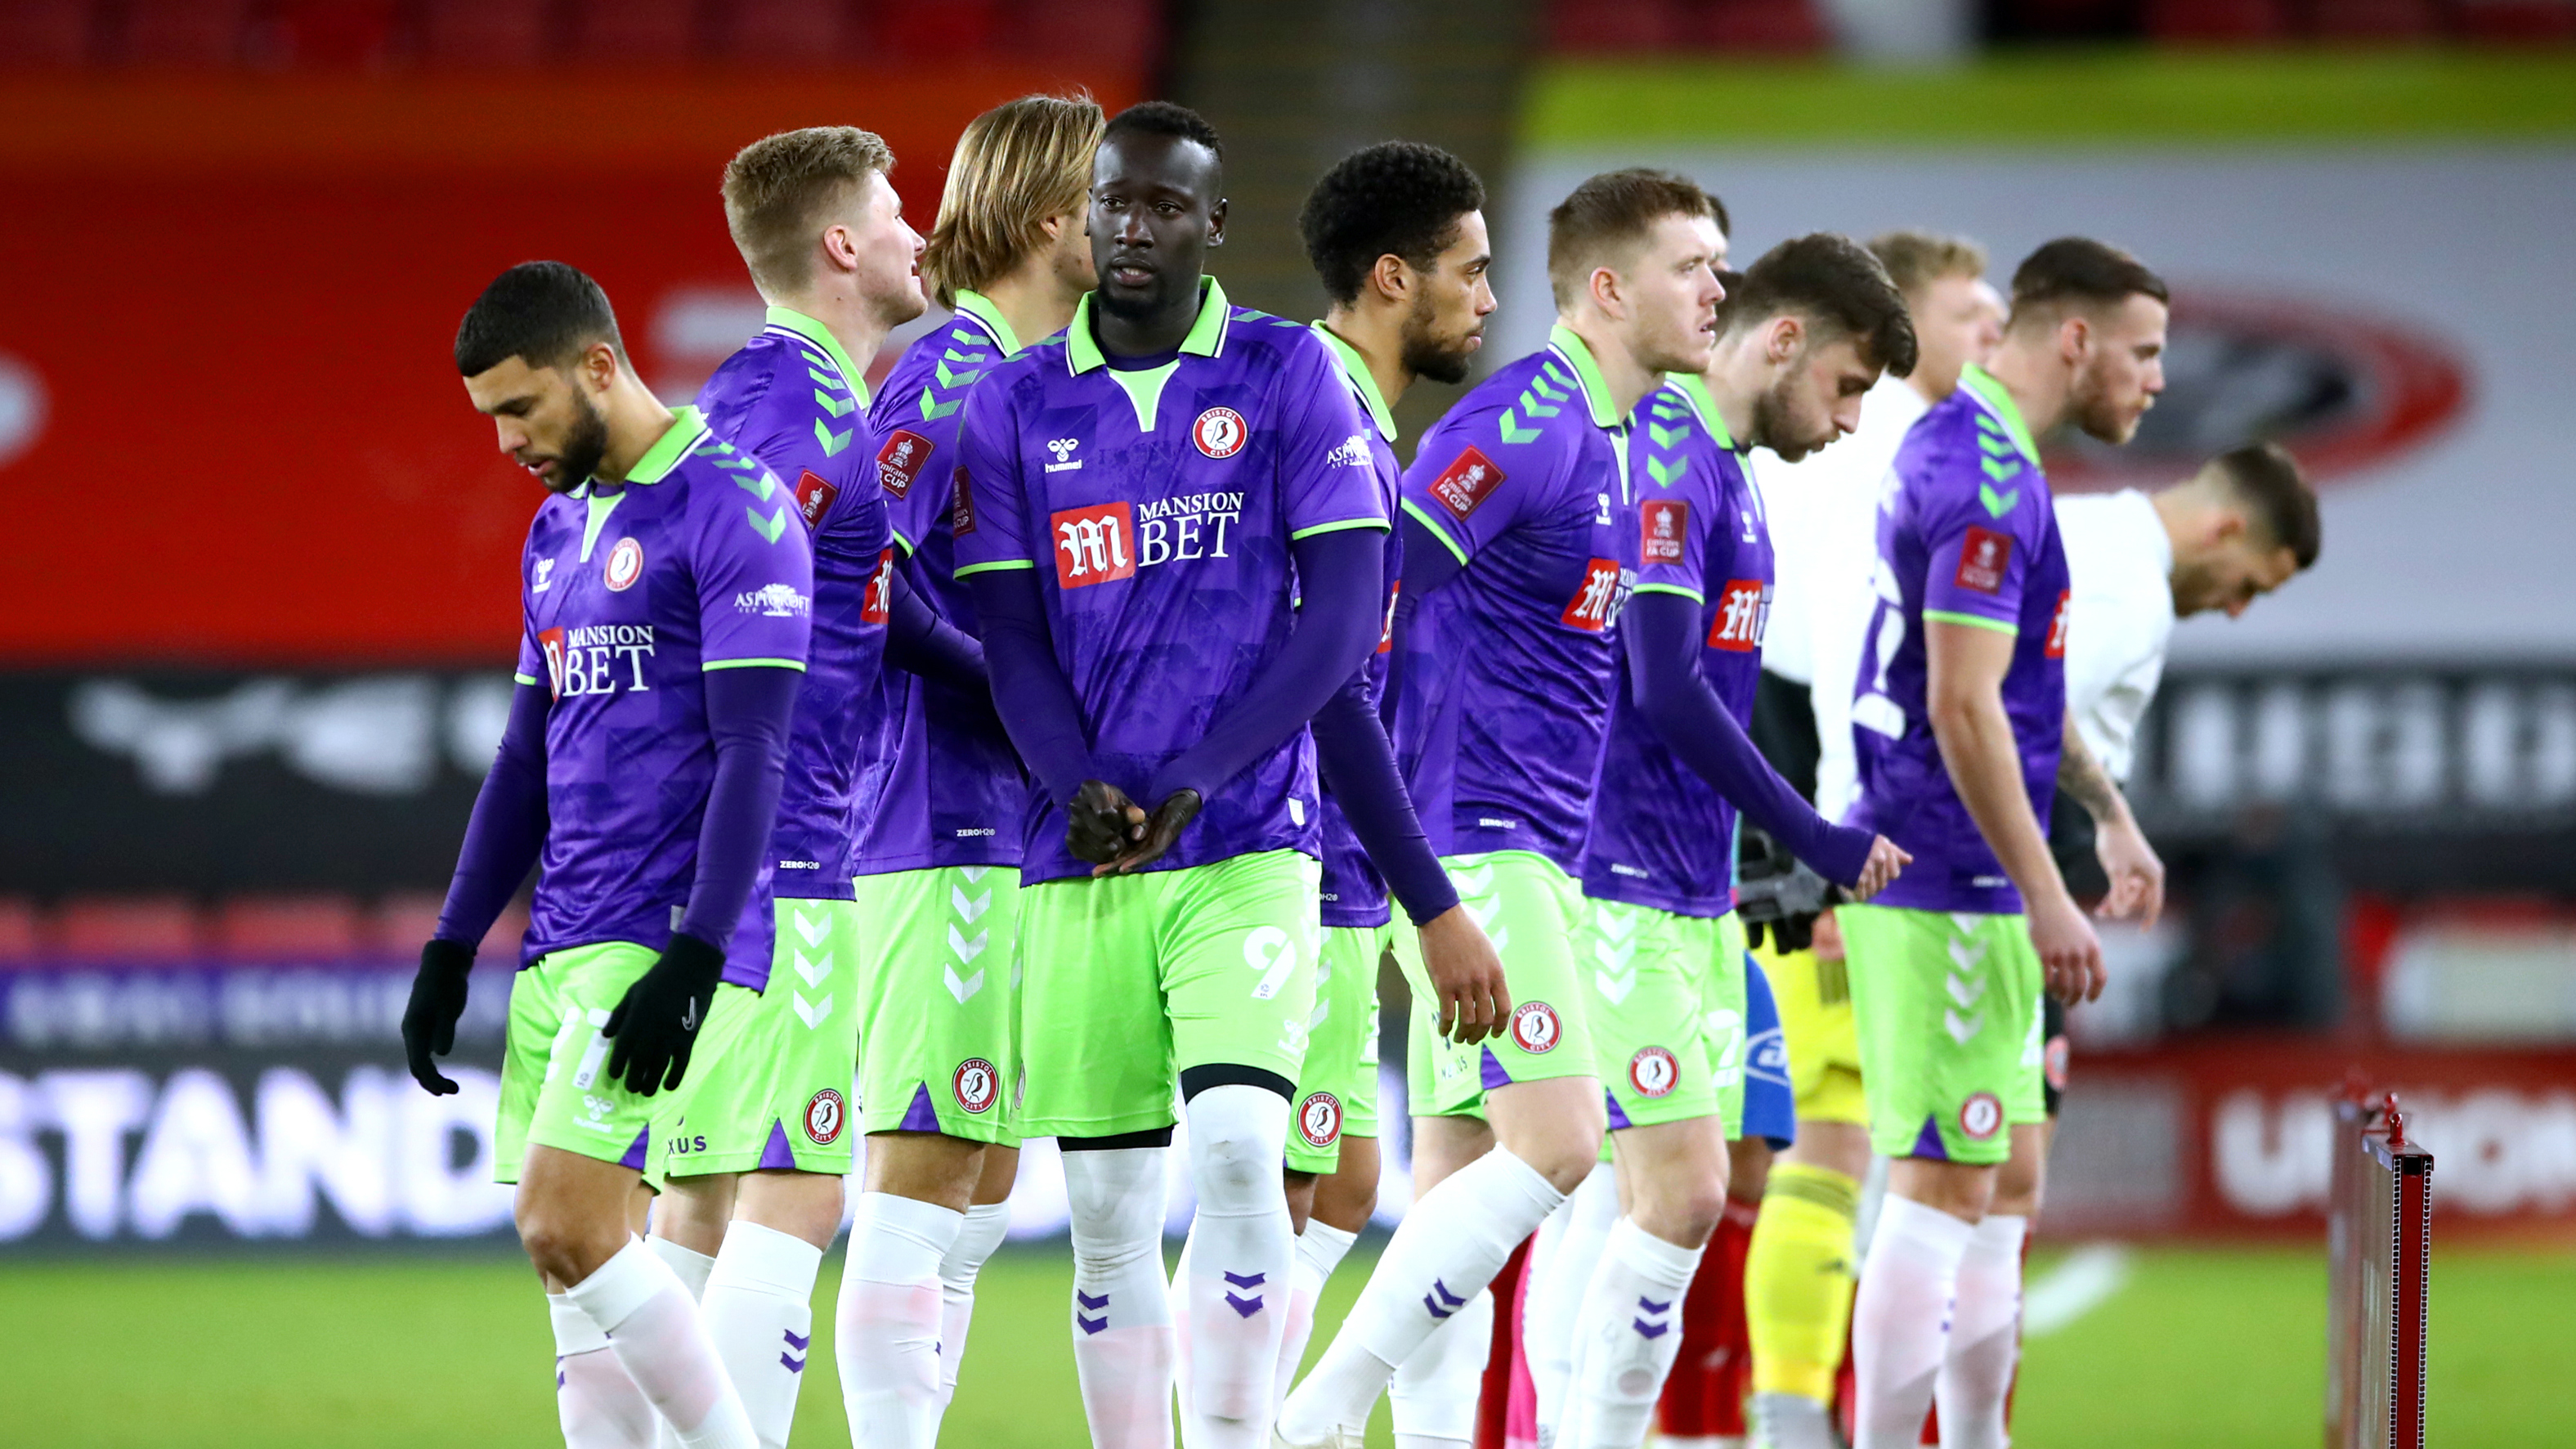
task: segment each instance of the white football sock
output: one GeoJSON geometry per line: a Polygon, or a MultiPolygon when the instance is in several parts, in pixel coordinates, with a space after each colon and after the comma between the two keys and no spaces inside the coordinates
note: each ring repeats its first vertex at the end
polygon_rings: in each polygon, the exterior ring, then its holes
{"type": "Polygon", "coordinates": [[[1884,1200],[1863,1266],[1853,1312],[1852,1336],[1857,1398],[1853,1449],[1909,1449],[1917,1443],[1945,1354],[1960,1264],[1975,1230],[1971,1225],[1937,1209],[1890,1193],[1884,1200]]]}
{"type": "Polygon", "coordinates": [[[2027,1217],[1990,1215],[1976,1226],[1958,1268],[1948,1348],[1935,1382],[1943,1449],[2004,1449],[2009,1442],[2004,1410],[2017,1356],[2022,1295],[2021,1251],[2028,1224],[2027,1217]]]}
{"type": "Polygon", "coordinates": [[[1283,1401],[1293,1384],[1311,1338],[1318,1302],[1324,1285],[1355,1242],[1357,1234],[1311,1219],[1297,1238],[1295,1262],[1291,1270],[1291,1299],[1285,1320],[1274,1385],[1274,1407],[1283,1401]]]}
{"type": "Polygon", "coordinates": [[[942,1288],[937,1274],[964,1221],[964,1215],[941,1206],[885,1193],[860,1194],[836,1314],[835,1353],[853,1445],[858,1449],[928,1449],[934,1440],[941,1374],[942,1288]]]}
{"type": "Polygon", "coordinates": [[[1173,1337],[1161,1251],[1166,1192],[1164,1147],[1066,1151],[1061,1155],[1069,1204],[1075,1268],[1070,1330],[1085,1412],[1095,1449],[1167,1449],[1171,1444],[1173,1337]]]}
{"type": "Polygon", "coordinates": [[[1396,1449],[1459,1449],[1473,1440],[1485,1368],[1491,1354],[1496,1298],[1488,1288],[1441,1325],[1397,1368],[1387,1388],[1396,1449]]]}
{"type": "Polygon", "coordinates": [[[942,1308],[940,1339],[940,1407],[943,1412],[953,1397],[973,1315],[975,1281],[981,1269],[1005,1240],[1010,1222],[1010,1204],[1006,1202],[970,1206],[955,1241],[940,1265],[942,1308]]]}
{"type": "Polygon", "coordinates": [[[1508,1151],[1498,1148],[1431,1188],[1406,1216],[1342,1328],[1310,1375],[1292,1392],[1280,1415],[1280,1434],[1292,1445],[1319,1444],[1337,1429],[1360,1430],[1397,1364],[1409,1357],[1436,1328],[1483,1291],[1511,1253],[1564,1198],[1542,1175],[1508,1151]]]}
{"type": "Polygon", "coordinates": [[[791,1427],[813,1335],[812,1293],[823,1253],[799,1237],[757,1223],[739,1220],[730,1223],[701,1298],[701,1314],[763,1449],[784,1449],[791,1427]]]}
{"type": "Polygon", "coordinates": [[[656,1410],[672,1426],[685,1449],[756,1449],[757,1443],[747,1417],[684,1285],[662,1258],[632,1238],[627,1245],[565,1295],[609,1338],[615,1355],[656,1410]]]}
{"type": "Polygon", "coordinates": [[[1548,1219],[1533,1259],[1531,1284],[1523,1320],[1525,1354],[1532,1380],[1536,1419],[1542,1444],[1555,1444],[1561,1428],[1568,1423],[1576,1356],[1577,1332],[1589,1283],[1620,1212],[1615,1173],[1609,1164],[1599,1164],[1548,1219]]]}
{"type": "MultiPolygon", "coordinates": [[[[701,1302],[716,1259],[660,1236],[647,1236],[646,1246],[674,1272],[694,1302],[701,1302]]],[[[680,1439],[677,1431],[667,1420],[659,1422],[653,1442],[655,1449],[680,1449],[680,1439]]]]}
{"type": "Polygon", "coordinates": [[[1612,1227],[1584,1300],[1577,1332],[1577,1363],[1558,1443],[1573,1449],[1634,1449],[1643,1444],[1656,1402],[1679,1352],[1682,1306],[1703,1251],[1663,1241],[1623,1216],[1612,1227]]]}
{"type": "Polygon", "coordinates": [[[1207,1427],[1198,1419],[1192,1395],[1192,1361],[1189,1302],[1197,1225],[1195,1219],[1172,1266],[1167,1292],[1168,1310],[1173,1328],[1175,1405],[1181,1449],[1202,1449],[1209,1443],[1207,1427]]]}
{"type": "Polygon", "coordinates": [[[648,1449],[659,1418],[615,1355],[608,1337],[564,1294],[548,1294],[547,1300],[556,1348],[558,1416],[567,1449],[648,1449]]]}
{"type": "Polygon", "coordinates": [[[1832,1425],[1829,1406],[1794,1392],[1765,1392],[1752,1395],[1752,1442],[1762,1449],[1841,1449],[1840,1437],[1832,1425]]]}
{"type": "Polygon", "coordinates": [[[1207,1432],[1206,1449],[1268,1449],[1284,1315],[1290,1295],[1296,1244],[1280,1172],[1290,1106],[1277,1092],[1246,1084],[1227,1084],[1201,1090],[1186,1103],[1190,1165],[1198,1200],[1188,1284],[1192,1403],[1207,1432]]]}

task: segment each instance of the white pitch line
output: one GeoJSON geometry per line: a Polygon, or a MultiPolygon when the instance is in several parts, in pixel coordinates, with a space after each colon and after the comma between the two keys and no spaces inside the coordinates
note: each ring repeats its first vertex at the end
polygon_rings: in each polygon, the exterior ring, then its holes
{"type": "Polygon", "coordinates": [[[2047,1276],[2028,1286],[2025,1292],[2023,1330],[2026,1338],[2039,1338],[2070,1326],[2120,1291],[2130,1277],[2131,1254],[2125,1246],[2107,1243],[2086,1245],[2071,1252],[2047,1276]]]}

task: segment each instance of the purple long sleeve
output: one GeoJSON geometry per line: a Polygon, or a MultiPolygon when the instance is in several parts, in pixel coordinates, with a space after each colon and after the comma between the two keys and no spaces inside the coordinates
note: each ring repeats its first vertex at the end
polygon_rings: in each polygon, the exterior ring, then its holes
{"type": "Polygon", "coordinates": [[[1388,630],[1390,642],[1389,672],[1379,701],[1383,719],[1391,722],[1409,657],[1409,637],[1414,616],[1424,599],[1462,573],[1464,565],[1447,542],[1408,513],[1402,514],[1398,526],[1403,530],[1401,586],[1388,630]]]}
{"type": "Polygon", "coordinates": [[[1667,746],[1738,809],[1826,877],[1849,887],[1858,881],[1873,840],[1871,832],[1828,823],[1774,771],[1698,671],[1703,604],[1682,594],[1650,592],[1633,595],[1620,620],[1635,705],[1667,746]]]}
{"type": "Polygon", "coordinates": [[[1429,844],[1401,778],[1388,736],[1368,697],[1364,672],[1352,676],[1315,715],[1312,724],[1319,770],[1359,843],[1413,923],[1422,925],[1458,904],[1456,891],[1429,844]]]}
{"type": "Polygon", "coordinates": [[[726,946],[756,886],[774,825],[782,785],[786,743],[802,673],[783,667],[753,667],[711,671],[704,676],[707,719],[716,756],[716,770],[701,825],[694,879],[678,931],[721,949],[726,946]]]}
{"type": "Polygon", "coordinates": [[[975,638],[949,624],[907,583],[901,570],[887,571],[889,619],[885,658],[897,667],[961,691],[982,692],[989,687],[983,647],[975,638]]]}
{"type": "Polygon", "coordinates": [[[1053,801],[1068,802],[1094,772],[1080,709],[1053,651],[1040,581],[1032,569],[995,569],[975,573],[968,579],[979,621],[996,710],[1015,749],[1053,801]]]}
{"type": "Polygon", "coordinates": [[[496,759],[479,790],[434,936],[474,950],[537,863],[544,841],[548,819],[544,768],[546,716],[552,699],[546,685],[517,684],[496,759]]]}
{"type": "Polygon", "coordinates": [[[1379,626],[1378,601],[1384,598],[1383,534],[1370,529],[1343,529],[1299,538],[1291,543],[1300,599],[1295,626],[1280,652],[1195,744],[1166,764],[1150,787],[1147,808],[1183,788],[1197,791],[1204,798],[1308,724],[1344,681],[1353,677],[1375,644],[1379,626]]]}

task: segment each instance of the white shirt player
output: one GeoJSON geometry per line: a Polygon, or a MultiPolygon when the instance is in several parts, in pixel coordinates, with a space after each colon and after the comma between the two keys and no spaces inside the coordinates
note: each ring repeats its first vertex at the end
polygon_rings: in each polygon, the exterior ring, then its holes
{"type": "Polygon", "coordinates": [[[1907,380],[1884,375],[1865,397],[1858,430],[1791,465],[1765,449],[1753,453],[1751,474],[1767,514],[1775,551],[1775,585],[1761,661],[1766,670],[1809,685],[1821,748],[1815,804],[1826,819],[1839,819],[1859,793],[1849,713],[1875,597],[1870,578],[1877,558],[1876,506],[1898,450],[1911,427],[1930,406],[1907,380]]]}
{"type": "Polygon", "coordinates": [[[2141,491],[2127,490],[2108,495],[2075,495],[2054,500],[2071,578],[2065,675],[2069,709],[2086,744],[2114,781],[2125,784],[2132,770],[2137,728],[2158,687],[2176,617],[2172,590],[2173,542],[2152,500],[2141,491]]]}

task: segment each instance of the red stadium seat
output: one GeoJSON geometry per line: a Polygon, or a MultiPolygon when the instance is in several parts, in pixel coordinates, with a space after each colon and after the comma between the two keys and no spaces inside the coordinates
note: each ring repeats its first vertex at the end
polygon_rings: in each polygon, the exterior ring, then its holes
{"type": "Polygon", "coordinates": [[[217,954],[229,960],[344,959],[356,953],[361,946],[360,915],[354,900],[340,895],[244,896],[225,901],[215,914],[214,943],[217,954]]]}
{"type": "Polygon", "coordinates": [[[2323,40],[2412,41],[2436,37],[2442,29],[2440,8],[2434,0],[2316,0],[2309,17],[2312,34],[2323,40]]]}
{"type": "Polygon", "coordinates": [[[719,47],[727,59],[770,65],[823,65],[851,58],[858,49],[859,17],[851,0],[738,0],[725,8],[719,47]]]}
{"type": "Polygon", "coordinates": [[[197,958],[204,946],[200,914],[192,902],[179,896],[139,896],[135,897],[77,897],[65,901],[56,912],[53,937],[57,955],[70,959],[103,962],[145,960],[179,961],[197,958]]]}
{"type": "Polygon", "coordinates": [[[572,59],[585,63],[623,65],[679,65],[701,58],[703,38],[698,22],[700,7],[695,0],[585,0],[575,16],[569,50],[572,59]]]}
{"type": "Polygon", "coordinates": [[[1671,0],[1559,0],[1549,8],[1549,48],[1558,52],[1626,52],[1669,49],[1686,42],[1683,7],[1671,0]]]}
{"type": "Polygon", "coordinates": [[[76,67],[89,61],[93,37],[92,10],[86,0],[0,0],[0,70],[26,70],[76,67]]]}
{"type": "Polygon", "coordinates": [[[2514,44],[2576,41],[2576,0],[2463,0],[2456,12],[2462,34],[2472,40],[2501,44],[2514,44]]]}
{"type": "Polygon", "coordinates": [[[1020,0],[1005,14],[1000,41],[1021,57],[1042,61],[1077,61],[1128,68],[1140,74],[1151,67],[1160,30],[1158,6],[1147,0],[1020,0]]]}
{"type": "Polygon", "coordinates": [[[2284,40],[2293,33],[2292,17],[2284,0],[2152,0],[2145,15],[2148,34],[2159,41],[2190,44],[2241,44],[2284,40]]]}
{"type": "Polygon", "coordinates": [[[1723,53],[1799,54],[1825,49],[1830,39],[1810,0],[1696,0],[1686,17],[1689,42],[1723,53]]]}
{"type": "Polygon", "coordinates": [[[884,53],[897,58],[957,62],[991,54],[1002,37],[1001,8],[994,0],[878,0],[868,8],[873,30],[884,53]]]}
{"type": "Polygon", "coordinates": [[[528,67],[553,58],[557,45],[548,0],[430,0],[420,15],[420,55],[426,63],[457,68],[528,67]]]}
{"type": "Polygon", "coordinates": [[[258,59],[299,67],[379,66],[393,59],[400,40],[400,6],[396,0],[274,0],[255,33],[254,54],[258,59]]]}
{"type": "Polygon", "coordinates": [[[0,967],[24,963],[42,955],[38,913],[33,903],[23,898],[0,898],[0,967]]]}
{"type": "Polygon", "coordinates": [[[248,0],[134,0],[123,8],[124,24],[117,54],[130,63],[142,65],[231,65],[242,59],[250,15],[248,0]]]}

